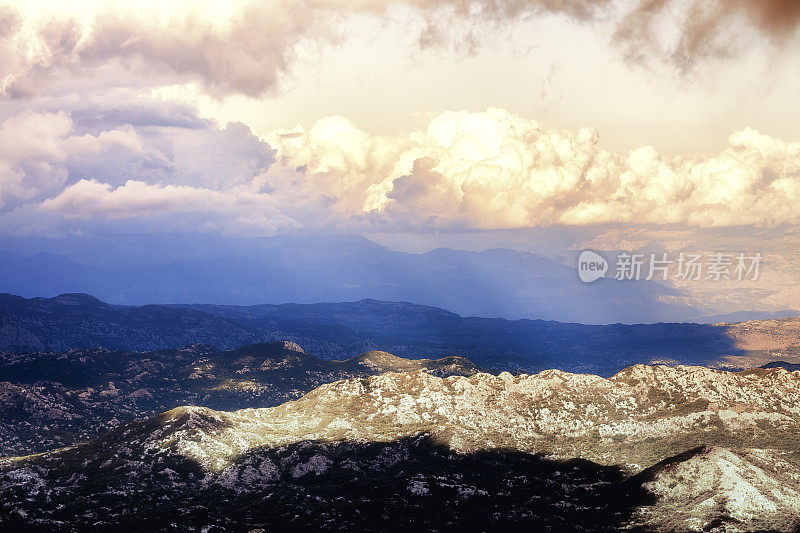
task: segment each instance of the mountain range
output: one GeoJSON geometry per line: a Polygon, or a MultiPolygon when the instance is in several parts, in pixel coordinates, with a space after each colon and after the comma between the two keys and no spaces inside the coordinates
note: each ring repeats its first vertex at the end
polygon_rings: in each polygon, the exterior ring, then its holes
{"type": "Polygon", "coordinates": [[[0,294],[0,348],[12,352],[105,348],[115,351],[146,351],[174,349],[201,342],[226,351],[247,344],[288,340],[299,344],[309,353],[323,359],[346,359],[371,350],[383,350],[405,358],[463,356],[486,369],[534,372],[551,368],[609,376],[635,363],[667,362],[741,368],[759,367],[772,361],[800,362],[800,317],[713,325],[684,323],[588,325],[536,320],[510,320],[461,316],[443,309],[409,303],[368,300],[341,303],[238,306],[200,305],[174,305],[122,306],[108,304],[86,294],[66,294],[51,298],[27,298],[0,294]]]}
{"type": "Polygon", "coordinates": [[[144,352],[121,352],[104,349],[72,350],[61,352],[14,354],[0,352],[0,456],[38,453],[88,439],[125,423],[184,405],[199,405],[226,410],[273,406],[298,397],[322,384],[351,377],[361,377],[392,371],[424,371],[438,376],[469,375],[482,369],[462,357],[408,360],[380,351],[367,352],[343,361],[323,360],[306,353],[297,344],[285,341],[244,346],[224,352],[208,345],[196,344],[179,349],[144,352]]]}
{"type": "Polygon", "coordinates": [[[350,378],[323,385],[298,399],[273,407],[224,412],[202,407],[180,407],[148,419],[124,425],[96,439],[49,453],[0,460],[0,508],[8,523],[64,531],[76,528],[110,529],[121,524],[141,524],[143,529],[205,530],[346,529],[363,526],[367,530],[421,529],[431,519],[444,530],[519,527],[556,530],[755,531],[795,531],[800,523],[800,458],[797,454],[800,431],[800,374],[780,368],[733,372],[702,368],[636,365],[610,378],[550,370],[535,375],[485,374],[439,377],[418,370],[350,378]]]}
{"type": "Polygon", "coordinates": [[[574,267],[541,254],[505,249],[491,249],[479,252],[441,248],[418,254],[394,251],[362,237],[350,235],[215,239],[207,236],[165,236],[143,239],[130,236],[101,240],[97,239],[43,241],[38,248],[25,240],[25,246],[6,236],[0,243],[0,281],[0,290],[25,296],[52,296],[67,292],[85,292],[115,304],[137,305],[199,302],[242,305],[295,302],[308,303],[370,299],[413,302],[449,309],[460,314],[514,319],[527,317],[584,323],[647,322],[678,320],[710,314],[710,310],[692,307],[691,301],[672,288],[651,281],[621,282],[611,278],[587,284],[581,282],[574,267]]]}
{"type": "Polygon", "coordinates": [[[0,457],[0,528],[32,531],[257,531],[360,530],[368,531],[532,529],[546,531],[798,531],[800,519],[800,317],[708,325],[687,323],[588,325],[537,320],[466,317],[435,307],[367,299],[354,302],[239,306],[198,304],[124,306],[73,293],[43,299],[0,294],[0,457]]]}

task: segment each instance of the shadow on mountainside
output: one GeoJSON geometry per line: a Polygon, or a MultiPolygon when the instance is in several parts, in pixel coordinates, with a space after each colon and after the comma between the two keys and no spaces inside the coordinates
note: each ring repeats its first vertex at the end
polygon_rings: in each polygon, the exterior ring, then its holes
{"type": "MultiPolygon", "coordinates": [[[[468,454],[458,454],[422,435],[388,443],[343,442],[339,443],[303,442],[279,448],[252,450],[218,475],[205,475],[193,461],[174,453],[150,454],[126,433],[117,431],[91,444],[45,457],[34,457],[0,473],[0,503],[16,502],[14,512],[3,506],[3,521],[10,526],[27,527],[37,523],[49,530],[110,530],[129,526],[141,531],[181,531],[213,525],[210,531],[243,531],[260,528],[270,531],[346,530],[373,531],[481,531],[525,528],[537,531],[613,531],[630,518],[633,508],[647,500],[644,490],[623,483],[624,475],[619,469],[580,460],[559,461],[512,451],[495,450],[468,454]],[[33,483],[14,484],[22,467],[33,483]],[[134,453],[136,463],[117,453],[121,445],[134,453]],[[85,474],[79,488],[66,490],[85,474]]],[[[139,431],[155,429],[142,426],[139,431]]]]}

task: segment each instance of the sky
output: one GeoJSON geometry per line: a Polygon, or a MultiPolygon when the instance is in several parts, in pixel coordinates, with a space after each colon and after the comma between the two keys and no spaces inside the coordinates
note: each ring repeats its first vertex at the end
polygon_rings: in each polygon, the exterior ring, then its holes
{"type": "Polygon", "coordinates": [[[800,220],[800,35],[800,4],[795,0],[405,0],[105,2],[0,2],[0,234],[44,236],[193,231],[249,237],[294,232],[350,232],[384,236],[438,234],[548,228],[639,227],[666,226],[701,230],[735,228],[794,228],[800,220]]]}

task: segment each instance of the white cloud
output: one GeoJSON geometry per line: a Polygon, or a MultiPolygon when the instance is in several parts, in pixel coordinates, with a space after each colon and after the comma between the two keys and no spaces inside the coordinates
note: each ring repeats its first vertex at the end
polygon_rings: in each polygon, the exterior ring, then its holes
{"type": "Polygon", "coordinates": [[[486,229],[572,224],[578,225],[619,222],[688,224],[695,226],[765,225],[796,224],[800,219],[796,205],[800,192],[800,143],[785,142],[747,129],[732,134],[727,148],[715,156],[663,156],[647,146],[620,155],[601,148],[598,132],[587,128],[577,131],[557,130],[497,108],[482,113],[448,112],[433,119],[426,129],[399,138],[371,137],[340,117],[323,119],[307,131],[275,132],[269,138],[285,168],[303,168],[309,189],[337,196],[331,208],[344,216],[399,227],[465,227],[486,229]]]}
{"type": "MultiPolygon", "coordinates": [[[[56,225],[60,216],[75,221],[153,217],[169,225],[171,216],[236,231],[271,231],[281,227],[401,231],[423,228],[504,228],[615,223],[685,224],[710,228],[743,224],[774,226],[800,223],[800,145],[745,129],[734,133],[721,153],[708,156],[664,156],[648,145],[622,154],[603,149],[595,129],[560,130],[497,108],[482,113],[448,112],[434,117],[424,129],[390,137],[370,135],[342,116],[322,119],[311,127],[274,132],[261,141],[242,123],[224,126],[200,118],[192,107],[149,97],[153,88],[189,84],[220,98],[236,94],[261,95],[278,87],[303,43],[335,44],[350,14],[386,16],[397,2],[386,0],[315,0],[304,2],[273,0],[267,2],[127,3],[82,2],[79,6],[42,2],[0,6],[0,89],[7,101],[0,113],[0,212],[20,221],[38,210],[56,225]]],[[[481,40],[481,30],[512,18],[544,13],[564,14],[579,21],[607,15],[611,0],[477,0],[401,1],[426,22],[419,44],[426,46],[444,41],[454,25],[470,47],[481,40]]],[[[745,16],[760,31],[782,43],[794,35],[800,11],[788,0],[767,0],[750,3],[725,0],[708,11],[709,37],[717,40],[729,16],[745,16]]],[[[648,46],[644,35],[626,29],[656,24],[674,2],[634,2],[628,17],[611,16],[619,40],[648,46]]],[[[698,26],[687,22],[676,34],[685,63],[713,49],[696,35],[698,26]]]]}
{"type": "Polygon", "coordinates": [[[42,202],[41,207],[44,211],[55,212],[69,218],[91,219],[96,217],[119,218],[131,218],[165,214],[176,216],[187,213],[199,214],[198,226],[221,215],[225,221],[224,227],[257,228],[262,232],[271,233],[279,230],[297,227],[297,223],[279,212],[273,204],[273,200],[269,195],[256,193],[242,186],[236,187],[222,191],[178,185],[157,185],[132,180],[117,188],[94,180],[81,180],[67,188],[55,197],[42,202]]]}
{"type": "Polygon", "coordinates": [[[0,120],[0,216],[4,232],[58,233],[66,228],[92,227],[103,221],[118,228],[152,228],[156,231],[207,229],[205,230],[268,234],[300,225],[279,211],[269,193],[254,179],[268,170],[274,161],[274,150],[252,134],[247,126],[234,122],[221,127],[210,121],[199,119],[195,110],[163,101],[153,101],[127,91],[120,94],[104,94],[77,102],[66,99],[57,99],[49,103],[67,110],[56,112],[24,110],[0,120]]]}
{"type": "Polygon", "coordinates": [[[64,99],[48,101],[46,106],[64,110],[57,112],[27,109],[17,105],[9,107],[25,109],[5,118],[0,113],[0,210],[7,210],[25,201],[41,200],[82,179],[96,179],[117,187],[129,180],[217,189],[251,183],[254,177],[266,171],[274,161],[274,150],[252,134],[248,127],[237,122],[221,127],[211,121],[199,119],[195,110],[171,103],[144,98],[137,94],[126,91],[113,97],[86,98],[77,103],[64,99]]]}
{"type": "Polygon", "coordinates": [[[67,188],[54,198],[45,200],[42,204],[43,208],[58,211],[68,216],[83,218],[89,218],[97,216],[122,217],[138,216],[164,212],[225,211],[235,208],[249,208],[264,204],[266,196],[235,188],[225,192],[179,185],[157,185],[131,180],[114,189],[111,185],[93,180],[81,180],[67,188]]]}
{"type": "Polygon", "coordinates": [[[97,158],[120,150],[136,153],[142,150],[141,140],[134,130],[128,127],[100,131],[97,135],[75,133],[70,115],[62,112],[55,113],[24,111],[8,118],[0,124],[0,208],[17,205],[22,202],[56,192],[68,182],[69,176],[68,165],[77,160],[97,158]]]}
{"type": "Polygon", "coordinates": [[[646,146],[620,154],[602,148],[597,131],[586,128],[574,131],[556,129],[498,108],[479,113],[447,112],[433,118],[424,129],[393,137],[369,135],[343,117],[327,117],[310,128],[276,131],[259,141],[242,123],[221,128],[212,123],[187,119],[180,125],[158,125],[169,112],[134,126],[118,122],[131,114],[81,112],[93,117],[92,128],[83,127],[66,113],[21,112],[0,123],[0,199],[4,212],[32,206],[73,221],[139,219],[158,215],[166,228],[181,219],[234,231],[273,232],[280,228],[340,229],[350,231],[414,231],[422,229],[487,229],[619,223],[686,225],[700,227],[800,224],[800,142],[787,142],[746,129],[731,134],[727,148],[712,156],[665,156],[646,146]]]}

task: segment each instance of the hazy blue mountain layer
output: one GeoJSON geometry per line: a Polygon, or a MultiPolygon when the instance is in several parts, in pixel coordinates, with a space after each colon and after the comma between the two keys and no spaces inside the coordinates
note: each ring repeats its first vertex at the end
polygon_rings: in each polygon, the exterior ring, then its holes
{"type": "Polygon", "coordinates": [[[586,323],[635,323],[682,320],[706,314],[683,303],[677,290],[649,281],[627,282],[605,279],[589,284],[581,283],[574,268],[538,254],[505,249],[492,249],[480,252],[440,249],[421,254],[396,252],[359,236],[283,236],[255,239],[231,239],[167,236],[156,239],[137,239],[135,235],[103,240],[95,238],[77,243],[69,239],[21,244],[6,237],[0,240],[0,261],[0,291],[27,296],[52,296],[68,292],[85,292],[111,303],[133,305],[160,303],[209,303],[246,305],[266,303],[345,301],[369,299],[412,302],[445,308],[463,315],[515,318],[534,318],[586,323]]]}

